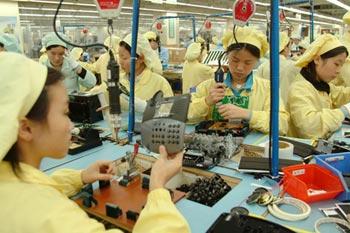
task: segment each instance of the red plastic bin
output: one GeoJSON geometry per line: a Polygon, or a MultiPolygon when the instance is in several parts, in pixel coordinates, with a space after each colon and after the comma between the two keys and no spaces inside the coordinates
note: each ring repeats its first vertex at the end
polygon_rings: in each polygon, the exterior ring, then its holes
{"type": "Polygon", "coordinates": [[[308,164],[304,165],[295,165],[282,168],[282,170],[284,173],[283,183],[283,187],[284,191],[294,197],[302,200],[308,203],[331,199],[335,198],[339,193],[343,192],[343,187],[339,177],[335,176],[332,172],[316,164],[308,164]],[[323,192],[318,192],[314,190],[323,190],[323,192]],[[313,193],[310,192],[311,188],[315,192],[313,193]]]}

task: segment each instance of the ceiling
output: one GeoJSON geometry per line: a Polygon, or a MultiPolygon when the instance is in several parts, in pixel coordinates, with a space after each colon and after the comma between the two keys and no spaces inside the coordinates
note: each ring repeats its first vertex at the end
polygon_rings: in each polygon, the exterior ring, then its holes
{"type": "MultiPolygon", "coordinates": [[[[155,3],[151,1],[160,1],[158,0],[141,0],[140,17],[140,25],[146,26],[150,26],[156,17],[171,12],[177,13],[178,15],[193,14],[196,18],[198,22],[203,23],[206,15],[221,13],[230,13],[232,6],[233,0],[178,0],[176,4],[167,3],[164,0],[162,4],[155,3]]],[[[60,17],[61,25],[75,25],[79,24],[88,25],[106,25],[106,20],[100,18],[97,11],[93,0],[65,0],[60,12],[61,18],[60,17]]],[[[22,24],[29,24],[39,26],[47,26],[52,25],[52,19],[58,4],[59,0],[12,0],[19,2],[20,16],[22,24]]],[[[315,23],[323,24],[324,27],[330,27],[335,24],[342,24],[341,18],[346,12],[346,10],[325,0],[314,0],[315,23]]],[[[280,5],[284,7],[287,19],[295,22],[296,12],[302,12],[301,18],[307,25],[309,18],[310,3],[292,4],[288,4],[291,2],[307,2],[298,0],[284,0],[280,5]]],[[[114,23],[115,27],[131,27],[132,5],[132,0],[125,0],[121,15],[114,23]]],[[[254,16],[254,21],[266,22],[266,11],[270,11],[269,0],[256,0],[257,8],[256,13],[254,16]]],[[[213,18],[212,21],[219,21],[223,23],[232,16],[226,16],[226,18],[213,18]]],[[[350,0],[339,2],[350,4],[350,0]]]]}

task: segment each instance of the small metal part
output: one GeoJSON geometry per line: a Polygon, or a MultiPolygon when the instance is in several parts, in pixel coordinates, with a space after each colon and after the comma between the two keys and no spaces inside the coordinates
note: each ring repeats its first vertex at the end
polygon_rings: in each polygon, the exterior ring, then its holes
{"type": "Polygon", "coordinates": [[[236,212],[241,215],[247,215],[249,214],[249,210],[247,208],[239,206],[235,207],[233,207],[230,212],[231,213],[236,212]]]}

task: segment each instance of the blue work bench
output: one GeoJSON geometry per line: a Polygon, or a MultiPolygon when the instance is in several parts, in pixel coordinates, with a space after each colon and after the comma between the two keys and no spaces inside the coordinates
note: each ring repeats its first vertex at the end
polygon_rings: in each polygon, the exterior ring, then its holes
{"type": "MultiPolygon", "coordinates": [[[[193,233],[204,233],[212,224],[221,213],[225,212],[229,212],[232,207],[239,206],[246,207],[252,213],[256,215],[262,215],[268,208],[255,205],[247,205],[245,201],[250,194],[256,189],[257,185],[261,185],[271,187],[276,195],[280,189],[276,182],[266,177],[255,179],[252,175],[243,173],[237,171],[238,164],[232,161],[225,162],[225,167],[213,167],[210,171],[216,173],[240,179],[240,182],[227,194],[218,202],[214,206],[210,207],[185,199],[181,199],[176,205],[179,210],[187,220],[193,233]]],[[[83,169],[98,160],[114,160],[123,157],[127,151],[133,151],[133,145],[119,146],[113,143],[106,141],[103,145],[81,153],[76,155],[68,155],[64,158],[58,160],[50,159],[43,160],[40,168],[48,174],[60,168],[83,169]]],[[[328,200],[330,201],[317,202],[311,204],[312,212],[310,216],[305,220],[294,222],[289,222],[278,219],[269,214],[265,217],[269,220],[287,226],[310,232],[314,232],[314,224],[317,219],[324,217],[319,208],[333,207],[337,200],[328,200]]],[[[259,133],[251,132],[245,139],[243,143],[257,145],[268,140],[268,136],[259,133]]],[[[338,232],[329,226],[321,226],[322,232],[338,232]]],[[[292,207],[283,205],[282,209],[298,212],[292,207]]],[[[151,154],[140,146],[139,152],[145,154],[151,154]]],[[[192,131],[194,126],[189,126],[187,131],[192,131]]],[[[121,132],[122,138],[126,133],[121,132]]]]}

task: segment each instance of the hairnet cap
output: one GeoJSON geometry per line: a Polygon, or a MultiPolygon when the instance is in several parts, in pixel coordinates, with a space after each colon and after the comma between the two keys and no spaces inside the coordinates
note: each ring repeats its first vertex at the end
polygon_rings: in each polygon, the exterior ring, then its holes
{"type": "Polygon", "coordinates": [[[192,61],[198,59],[201,53],[201,44],[196,42],[192,42],[194,43],[191,43],[188,47],[186,51],[185,58],[185,60],[192,61]]]}
{"type": "MultiPolygon", "coordinates": [[[[61,47],[67,48],[67,46],[65,42],[64,42],[60,39],[57,36],[53,31],[42,38],[42,44],[45,48],[49,48],[47,47],[55,45],[58,46],[63,46],[61,47]]],[[[59,33],[61,37],[62,37],[67,40],[67,38],[64,34],[60,33],[59,33]]]]}
{"type": "MultiPolygon", "coordinates": [[[[157,60],[157,55],[153,49],[151,47],[147,39],[143,36],[139,34],[138,36],[137,43],[136,53],[139,55],[143,55],[144,57],[144,62],[147,67],[151,69],[153,68],[153,62],[156,58],[157,60]]],[[[123,39],[124,43],[125,41],[131,48],[132,46],[132,35],[130,34],[123,39]]]]}
{"type": "Polygon", "coordinates": [[[19,120],[26,116],[38,98],[45,84],[47,73],[47,68],[44,66],[20,54],[6,52],[2,52],[0,55],[0,71],[1,69],[0,81],[3,85],[0,85],[0,93],[2,93],[0,97],[0,146],[0,162],[9,151],[9,150],[17,140],[18,132],[19,120]]]}
{"type": "Polygon", "coordinates": [[[21,49],[20,49],[18,41],[15,35],[11,34],[3,33],[5,34],[0,34],[0,43],[2,43],[3,44],[6,51],[11,52],[21,53],[21,49]]]}
{"type": "Polygon", "coordinates": [[[199,36],[196,38],[196,42],[202,44],[206,43],[205,42],[205,40],[201,37],[199,36]]]}
{"type": "Polygon", "coordinates": [[[83,49],[78,47],[76,47],[72,49],[70,53],[70,55],[74,60],[78,61],[80,58],[83,52],[83,49]]]}
{"type": "Polygon", "coordinates": [[[344,24],[350,24],[350,11],[348,11],[345,15],[344,13],[343,20],[344,24]]]}
{"type": "Polygon", "coordinates": [[[321,35],[316,39],[299,59],[296,63],[295,65],[302,68],[303,67],[307,66],[316,56],[319,56],[329,51],[338,47],[343,46],[343,44],[334,36],[330,34],[324,34],[322,35],[321,35]]]}
{"type": "Polygon", "coordinates": [[[287,32],[280,32],[279,37],[279,52],[281,52],[285,49],[288,44],[290,40],[290,38],[288,36],[287,32]]]}
{"type": "Polygon", "coordinates": [[[113,35],[111,36],[109,36],[105,39],[104,44],[104,45],[108,47],[112,50],[115,55],[118,53],[119,44],[121,39],[120,38],[120,37],[113,35]]]}
{"type": "MultiPolygon", "coordinates": [[[[259,49],[260,51],[260,57],[264,56],[268,50],[269,46],[267,41],[267,37],[262,33],[261,32],[249,27],[238,27],[235,31],[236,38],[238,43],[245,43],[253,45],[259,49]]],[[[228,48],[227,47],[233,43],[236,43],[235,39],[234,39],[232,31],[230,31],[225,33],[222,39],[223,46],[226,50],[228,48]]]]}
{"type": "Polygon", "coordinates": [[[156,40],[157,36],[155,32],[151,31],[149,31],[144,34],[142,35],[148,40],[156,40]]]}

